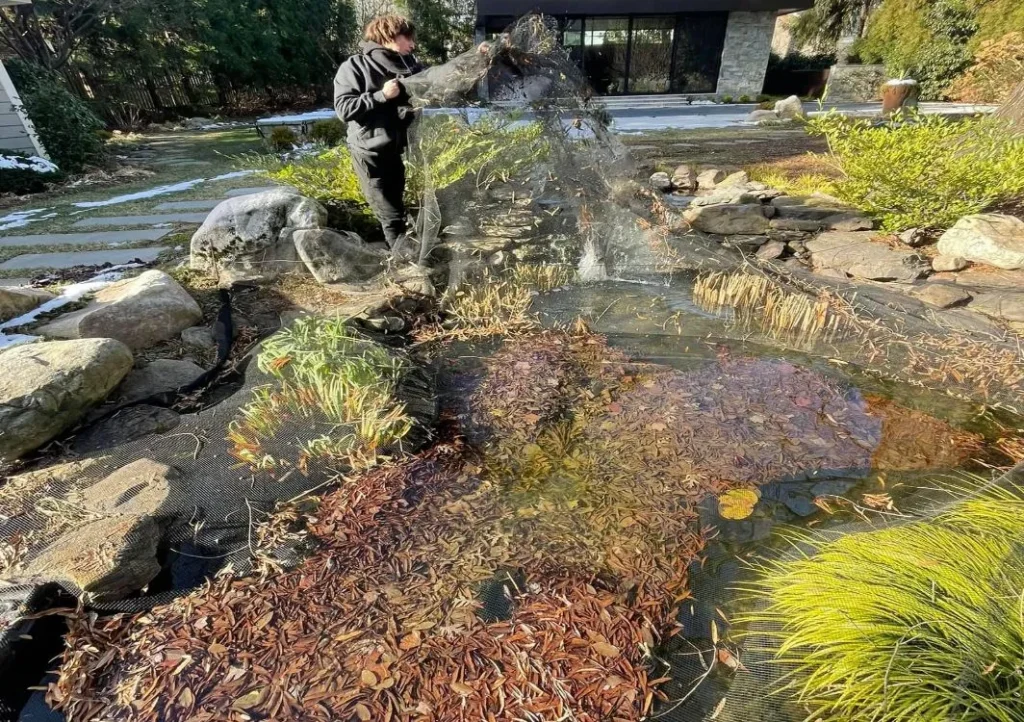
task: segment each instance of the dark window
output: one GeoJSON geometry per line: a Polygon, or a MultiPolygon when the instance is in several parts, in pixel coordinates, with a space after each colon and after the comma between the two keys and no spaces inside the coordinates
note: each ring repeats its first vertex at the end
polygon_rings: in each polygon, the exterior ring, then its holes
{"type": "Polygon", "coordinates": [[[613,95],[626,93],[627,59],[629,40],[629,17],[587,17],[584,23],[584,69],[592,86],[597,93],[613,95]]]}
{"type": "Polygon", "coordinates": [[[678,16],[673,63],[671,90],[676,93],[716,93],[728,19],[728,13],[695,13],[678,16]]]}
{"type": "Polygon", "coordinates": [[[670,88],[673,42],[676,22],[674,17],[640,17],[633,20],[628,79],[628,91],[632,93],[647,94],[668,92],[670,88]]]}

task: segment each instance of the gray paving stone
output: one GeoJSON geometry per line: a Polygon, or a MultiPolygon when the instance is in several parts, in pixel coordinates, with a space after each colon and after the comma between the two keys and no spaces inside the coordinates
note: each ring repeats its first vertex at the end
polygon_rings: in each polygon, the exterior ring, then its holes
{"type": "Polygon", "coordinates": [[[15,287],[28,286],[32,279],[25,277],[27,278],[4,278],[0,279],[0,287],[4,287],[8,288],[15,287]]]}
{"type": "Polygon", "coordinates": [[[95,251],[59,253],[23,254],[0,264],[0,270],[47,268],[59,269],[85,265],[100,265],[105,263],[122,264],[138,259],[144,262],[155,260],[168,247],[148,247],[132,249],[115,249],[95,251]]]}
{"type": "Polygon", "coordinates": [[[240,188],[229,191],[225,193],[225,197],[230,198],[266,192],[286,187],[284,186],[266,186],[264,187],[260,187],[240,188]]]}
{"type": "Polygon", "coordinates": [[[117,227],[183,223],[192,224],[202,224],[205,220],[208,213],[198,212],[196,213],[178,213],[154,215],[95,217],[83,219],[73,224],[72,228],[117,227]]]}
{"type": "Polygon", "coordinates": [[[0,247],[27,246],[76,245],[96,244],[135,243],[142,241],[156,241],[171,233],[171,229],[140,229],[136,230],[106,231],[75,233],[27,235],[19,236],[6,236],[0,237],[0,247]]]}
{"type": "Polygon", "coordinates": [[[166,212],[212,210],[222,202],[221,198],[216,200],[177,201],[162,203],[154,207],[153,211],[166,212]]]}

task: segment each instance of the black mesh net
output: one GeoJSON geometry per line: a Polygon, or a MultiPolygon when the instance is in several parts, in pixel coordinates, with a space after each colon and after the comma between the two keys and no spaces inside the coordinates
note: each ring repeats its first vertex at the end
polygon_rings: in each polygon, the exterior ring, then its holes
{"type": "Polygon", "coordinates": [[[0,487],[0,658],[7,717],[39,718],[54,714],[77,720],[736,720],[1021,720],[1022,588],[1019,479],[995,470],[1010,464],[1020,387],[1019,349],[946,319],[891,313],[887,293],[823,284],[788,268],[748,261],[708,235],[682,229],[675,211],[634,181],[631,157],[609,128],[607,114],[543,18],[528,16],[490,46],[407,81],[421,114],[412,131],[408,177],[420,200],[415,227],[421,250],[414,270],[442,292],[426,315],[389,297],[373,324],[336,314],[298,318],[245,354],[221,354],[216,374],[170,398],[102,411],[108,421],[155,423],[162,402],[183,411],[178,424],[115,446],[80,432],[54,460],[11,476],[0,487]]]}

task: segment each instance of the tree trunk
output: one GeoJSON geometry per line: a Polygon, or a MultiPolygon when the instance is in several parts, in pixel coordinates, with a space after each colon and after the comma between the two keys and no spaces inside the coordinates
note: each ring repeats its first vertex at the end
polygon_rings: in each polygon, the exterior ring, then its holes
{"type": "Polygon", "coordinates": [[[1007,100],[995,113],[995,117],[1006,119],[1018,129],[1024,131],[1024,82],[1020,82],[1007,100]]]}

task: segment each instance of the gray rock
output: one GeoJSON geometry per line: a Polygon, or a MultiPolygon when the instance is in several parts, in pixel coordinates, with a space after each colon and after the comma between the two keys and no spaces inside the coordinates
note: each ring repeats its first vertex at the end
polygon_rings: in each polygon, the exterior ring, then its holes
{"type": "Polygon", "coordinates": [[[770,223],[761,205],[715,205],[691,208],[683,214],[686,221],[695,229],[707,233],[726,235],[762,235],[769,229],[770,223]]]}
{"type": "Polygon", "coordinates": [[[744,186],[750,183],[750,179],[748,175],[745,171],[739,171],[726,176],[718,185],[718,187],[727,186],[744,186]]]}
{"type": "Polygon", "coordinates": [[[939,254],[960,257],[970,261],[982,263],[1004,269],[1011,270],[1024,268],[1024,220],[1011,216],[999,214],[982,214],[964,217],[943,234],[938,243],[939,254]]]}
{"type": "Polygon", "coordinates": [[[150,270],[133,279],[126,279],[100,290],[85,308],[65,315],[39,328],[37,332],[45,336],[70,339],[93,338],[112,338],[121,341],[133,349],[142,349],[176,336],[202,319],[201,309],[188,292],[168,275],[160,271],[150,270]]]}
{"type": "Polygon", "coordinates": [[[671,180],[672,185],[674,189],[687,192],[691,192],[697,189],[698,181],[698,176],[695,170],[691,166],[683,164],[677,167],[673,173],[671,180]]]}
{"type": "Polygon", "coordinates": [[[131,403],[145,399],[157,394],[173,391],[191,383],[204,373],[204,369],[191,361],[167,359],[157,359],[131,371],[116,394],[123,403],[131,403]]]}
{"type": "Polygon", "coordinates": [[[951,285],[936,283],[929,283],[909,291],[911,296],[932,306],[945,309],[965,304],[971,299],[971,295],[961,288],[951,285]]]}
{"type": "Polygon", "coordinates": [[[723,246],[736,248],[747,253],[753,253],[770,241],[767,236],[761,235],[741,235],[739,236],[730,236],[723,242],[723,246]]]}
{"type": "Polygon", "coordinates": [[[881,281],[912,282],[928,272],[929,267],[918,255],[911,252],[895,250],[883,243],[875,240],[875,234],[871,232],[827,232],[806,243],[806,248],[810,252],[812,266],[817,270],[827,268],[838,270],[856,278],[881,281]]]}
{"type": "Polygon", "coordinates": [[[299,271],[303,268],[293,241],[294,231],[322,228],[327,220],[327,212],[320,204],[286,189],[232,198],[217,206],[192,238],[190,266],[194,269],[216,273],[222,282],[276,277],[284,273],[299,271]]]}
{"type": "Polygon", "coordinates": [[[779,120],[779,116],[776,112],[772,110],[759,109],[751,112],[747,117],[747,121],[758,123],[764,121],[774,121],[779,120]]]}
{"type": "Polygon", "coordinates": [[[824,219],[828,229],[836,231],[850,232],[874,229],[874,223],[869,217],[854,213],[839,213],[824,219]]]}
{"type": "Polygon", "coordinates": [[[293,235],[294,242],[300,258],[319,283],[349,283],[367,280],[380,273],[387,258],[387,254],[370,247],[355,233],[340,233],[325,229],[297,230],[293,235]]]}
{"type": "Polygon", "coordinates": [[[741,187],[721,187],[706,195],[693,198],[689,205],[694,207],[718,205],[737,205],[760,204],[760,200],[758,196],[745,190],[741,187]]]}
{"type": "Polygon", "coordinates": [[[673,188],[673,184],[670,176],[665,172],[656,172],[650,176],[649,183],[653,189],[664,193],[670,192],[673,188]]]}
{"type": "Polygon", "coordinates": [[[47,301],[53,299],[54,295],[40,289],[0,287],[0,322],[8,321],[31,311],[47,301]]]}
{"type": "Polygon", "coordinates": [[[208,350],[212,350],[217,348],[217,344],[212,331],[209,327],[203,326],[195,326],[183,330],[181,333],[182,342],[187,346],[199,349],[208,350]]]}
{"type": "Polygon", "coordinates": [[[925,230],[920,228],[912,228],[901,232],[898,236],[900,242],[912,248],[916,248],[927,244],[929,237],[925,230]]]}
{"type": "Polygon", "coordinates": [[[969,306],[971,310],[976,311],[998,320],[1015,323],[1024,323],[1024,292],[989,292],[976,294],[969,306]]]}
{"type": "Polygon", "coordinates": [[[776,103],[774,107],[774,111],[779,118],[787,120],[795,120],[804,118],[806,115],[803,104],[798,96],[793,95],[776,103]]]}
{"type": "Polygon", "coordinates": [[[110,449],[153,434],[163,434],[177,427],[180,422],[180,415],[171,409],[141,404],[122,409],[90,426],[84,431],[78,434],[74,440],[73,449],[76,453],[85,454],[100,450],[110,449]]]}
{"type": "Polygon", "coordinates": [[[762,260],[774,260],[780,258],[786,250],[786,245],[779,241],[770,241],[764,245],[757,251],[756,256],[762,260]]]}
{"type": "Polygon", "coordinates": [[[724,171],[717,169],[709,169],[700,173],[697,178],[699,190],[712,190],[728,176],[724,171]]]}
{"type": "Polygon", "coordinates": [[[953,256],[938,255],[932,259],[932,266],[934,271],[939,272],[956,272],[965,269],[969,265],[965,258],[953,256]]]}
{"type": "Polygon", "coordinates": [[[815,220],[787,217],[776,217],[771,220],[771,228],[775,230],[786,231],[798,231],[808,233],[824,230],[828,227],[823,220],[815,220]]]}
{"type": "Polygon", "coordinates": [[[796,196],[780,195],[771,200],[772,205],[778,208],[789,207],[794,206],[799,207],[803,207],[806,199],[802,197],[796,196]]]}
{"type": "Polygon", "coordinates": [[[98,482],[72,493],[68,498],[72,503],[93,513],[105,515],[145,515],[156,516],[168,499],[172,483],[179,478],[177,470],[163,463],[147,458],[141,458],[120,468],[98,482]]]}
{"type": "Polygon", "coordinates": [[[14,459],[44,444],[75,424],[94,405],[105,399],[131,369],[133,361],[130,349],[121,342],[110,339],[87,339],[89,340],[48,342],[18,346],[0,352],[0,446],[0,458],[14,459]]]}
{"type": "Polygon", "coordinates": [[[89,601],[109,601],[120,600],[143,588],[159,574],[161,568],[157,558],[157,550],[161,531],[152,516],[113,515],[90,522],[62,536],[27,565],[23,576],[30,579],[61,583],[82,594],[89,601]]]}

